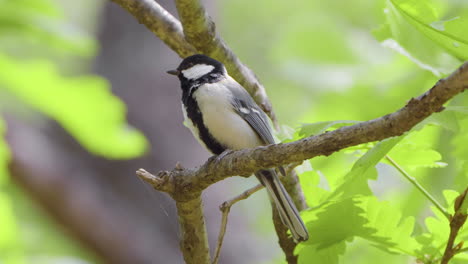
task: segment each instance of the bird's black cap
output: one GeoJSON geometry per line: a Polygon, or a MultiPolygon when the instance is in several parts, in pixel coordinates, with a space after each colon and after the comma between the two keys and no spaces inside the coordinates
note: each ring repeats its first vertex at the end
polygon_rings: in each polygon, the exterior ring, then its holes
{"type": "Polygon", "coordinates": [[[183,70],[188,69],[194,66],[194,65],[201,64],[211,65],[215,67],[213,71],[219,72],[223,72],[224,70],[224,65],[220,62],[212,58],[202,54],[196,54],[185,58],[181,63],[176,70],[170,70],[166,72],[169,74],[178,76],[183,70]]]}

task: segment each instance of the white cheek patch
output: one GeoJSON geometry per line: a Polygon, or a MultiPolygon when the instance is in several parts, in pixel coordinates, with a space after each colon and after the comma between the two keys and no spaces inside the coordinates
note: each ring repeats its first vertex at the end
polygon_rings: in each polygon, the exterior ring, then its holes
{"type": "Polygon", "coordinates": [[[197,64],[199,65],[194,65],[194,66],[185,70],[182,70],[182,73],[184,77],[190,80],[194,80],[199,78],[211,72],[214,68],[215,67],[211,65],[201,64],[197,64]]]}

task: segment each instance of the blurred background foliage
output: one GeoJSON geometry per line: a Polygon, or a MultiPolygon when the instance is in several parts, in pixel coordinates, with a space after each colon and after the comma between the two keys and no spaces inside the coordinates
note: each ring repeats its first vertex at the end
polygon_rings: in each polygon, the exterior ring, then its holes
{"type": "MultiPolygon", "coordinates": [[[[106,1],[4,0],[0,2],[0,110],[4,117],[0,122],[0,197],[0,263],[157,263],[162,251],[164,263],[182,263],[177,246],[176,219],[173,206],[168,198],[154,193],[132,174],[139,167],[155,170],[171,168],[177,160],[188,166],[200,164],[207,156],[181,124],[178,83],[164,75],[164,70],[178,64],[179,58],[119,7],[106,1]]],[[[375,118],[399,109],[412,97],[419,95],[468,59],[468,2],[461,0],[410,0],[308,1],[225,0],[206,4],[222,36],[239,57],[255,71],[267,89],[283,128],[280,136],[286,141],[316,134],[342,126],[375,118]]],[[[467,94],[462,94],[453,99],[445,111],[435,114],[404,136],[354,147],[306,162],[299,168],[300,178],[310,210],[302,213],[312,238],[296,248],[300,263],[377,263],[413,263],[418,259],[424,263],[436,263],[441,258],[449,231],[448,220],[427,199],[402,176],[395,163],[413,177],[452,214],[454,198],[468,186],[468,119],[467,94]]],[[[280,263],[282,258],[271,227],[266,199],[253,196],[249,205],[234,207],[221,263],[280,263]]],[[[216,236],[219,221],[218,204],[247,188],[252,181],[230,179],[205,193],[207,220],[211,243],[216,236]]],[[[463,263],[468,260],[467,252],[456,256],[453,263],[463,263]]],[[[468,230],[465,226],[456,242],[468,240],[468,230]]],[[[160,2],[175,15],[172,1],[160,2]]]]}

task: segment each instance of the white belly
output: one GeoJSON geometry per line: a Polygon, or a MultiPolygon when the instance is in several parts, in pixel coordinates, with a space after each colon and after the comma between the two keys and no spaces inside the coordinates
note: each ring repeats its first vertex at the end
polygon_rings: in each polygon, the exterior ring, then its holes
{"type": "MultiPolygon", "coordinates": [[[[229,100],[231,93],[223,86],[212,84],[206,84],[193,93],[197,102],[203,117],[204,123],[211,135],[220,143],[233,150],[256,147],[262,144],[260,139],[257,134],[245,120],[234,111],[229,100]]],[[[191,124],[193,128],[191,129],[196,137],[198,132],[191,122],[186,122],[191,124]]]]}

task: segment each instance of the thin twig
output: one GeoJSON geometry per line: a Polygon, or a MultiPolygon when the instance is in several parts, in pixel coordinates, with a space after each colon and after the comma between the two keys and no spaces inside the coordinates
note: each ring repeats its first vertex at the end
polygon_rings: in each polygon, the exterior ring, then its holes
{"type": "Polygon", "coordinates": [[[459,231],[462,227],[466,221],[468,216],[462,209],[461,205],[465,200],[468,193],[468,187],[465,191],[456,198],[454,206],[455,211],[454,216],[450,218],[450,232],[446,247],[440,264],[447,264],[452,259],[454,255],[460,252],[462,247],[463,243],[459,243],[458,245],[454,246],[455,240],[457,236],[459,231]]]}
{"type": "Polygon", "coordinates": [[[222,213],[222,218],[219,235],[218,236],[217,246],[215,252],[214,259],[212,263],[217,264],[219,260],[221,250],[227,225],[228,217],[231,207],[236,203],[249,197],[254,193],[263,188],[263,185],[259,184],[247,190],[241,194],[221,204],[220,209],[222,213]]]}
{"type": "Polygon", "coordinates": [[[448,212],[424,187],[413,177],[406,172],[401,166],[393,160],[390,156],[386,155],[385,157],[399,172],[425,196],[441,213],[443,213],[446,218],[450,220],[451,215],[448,212]]]}

